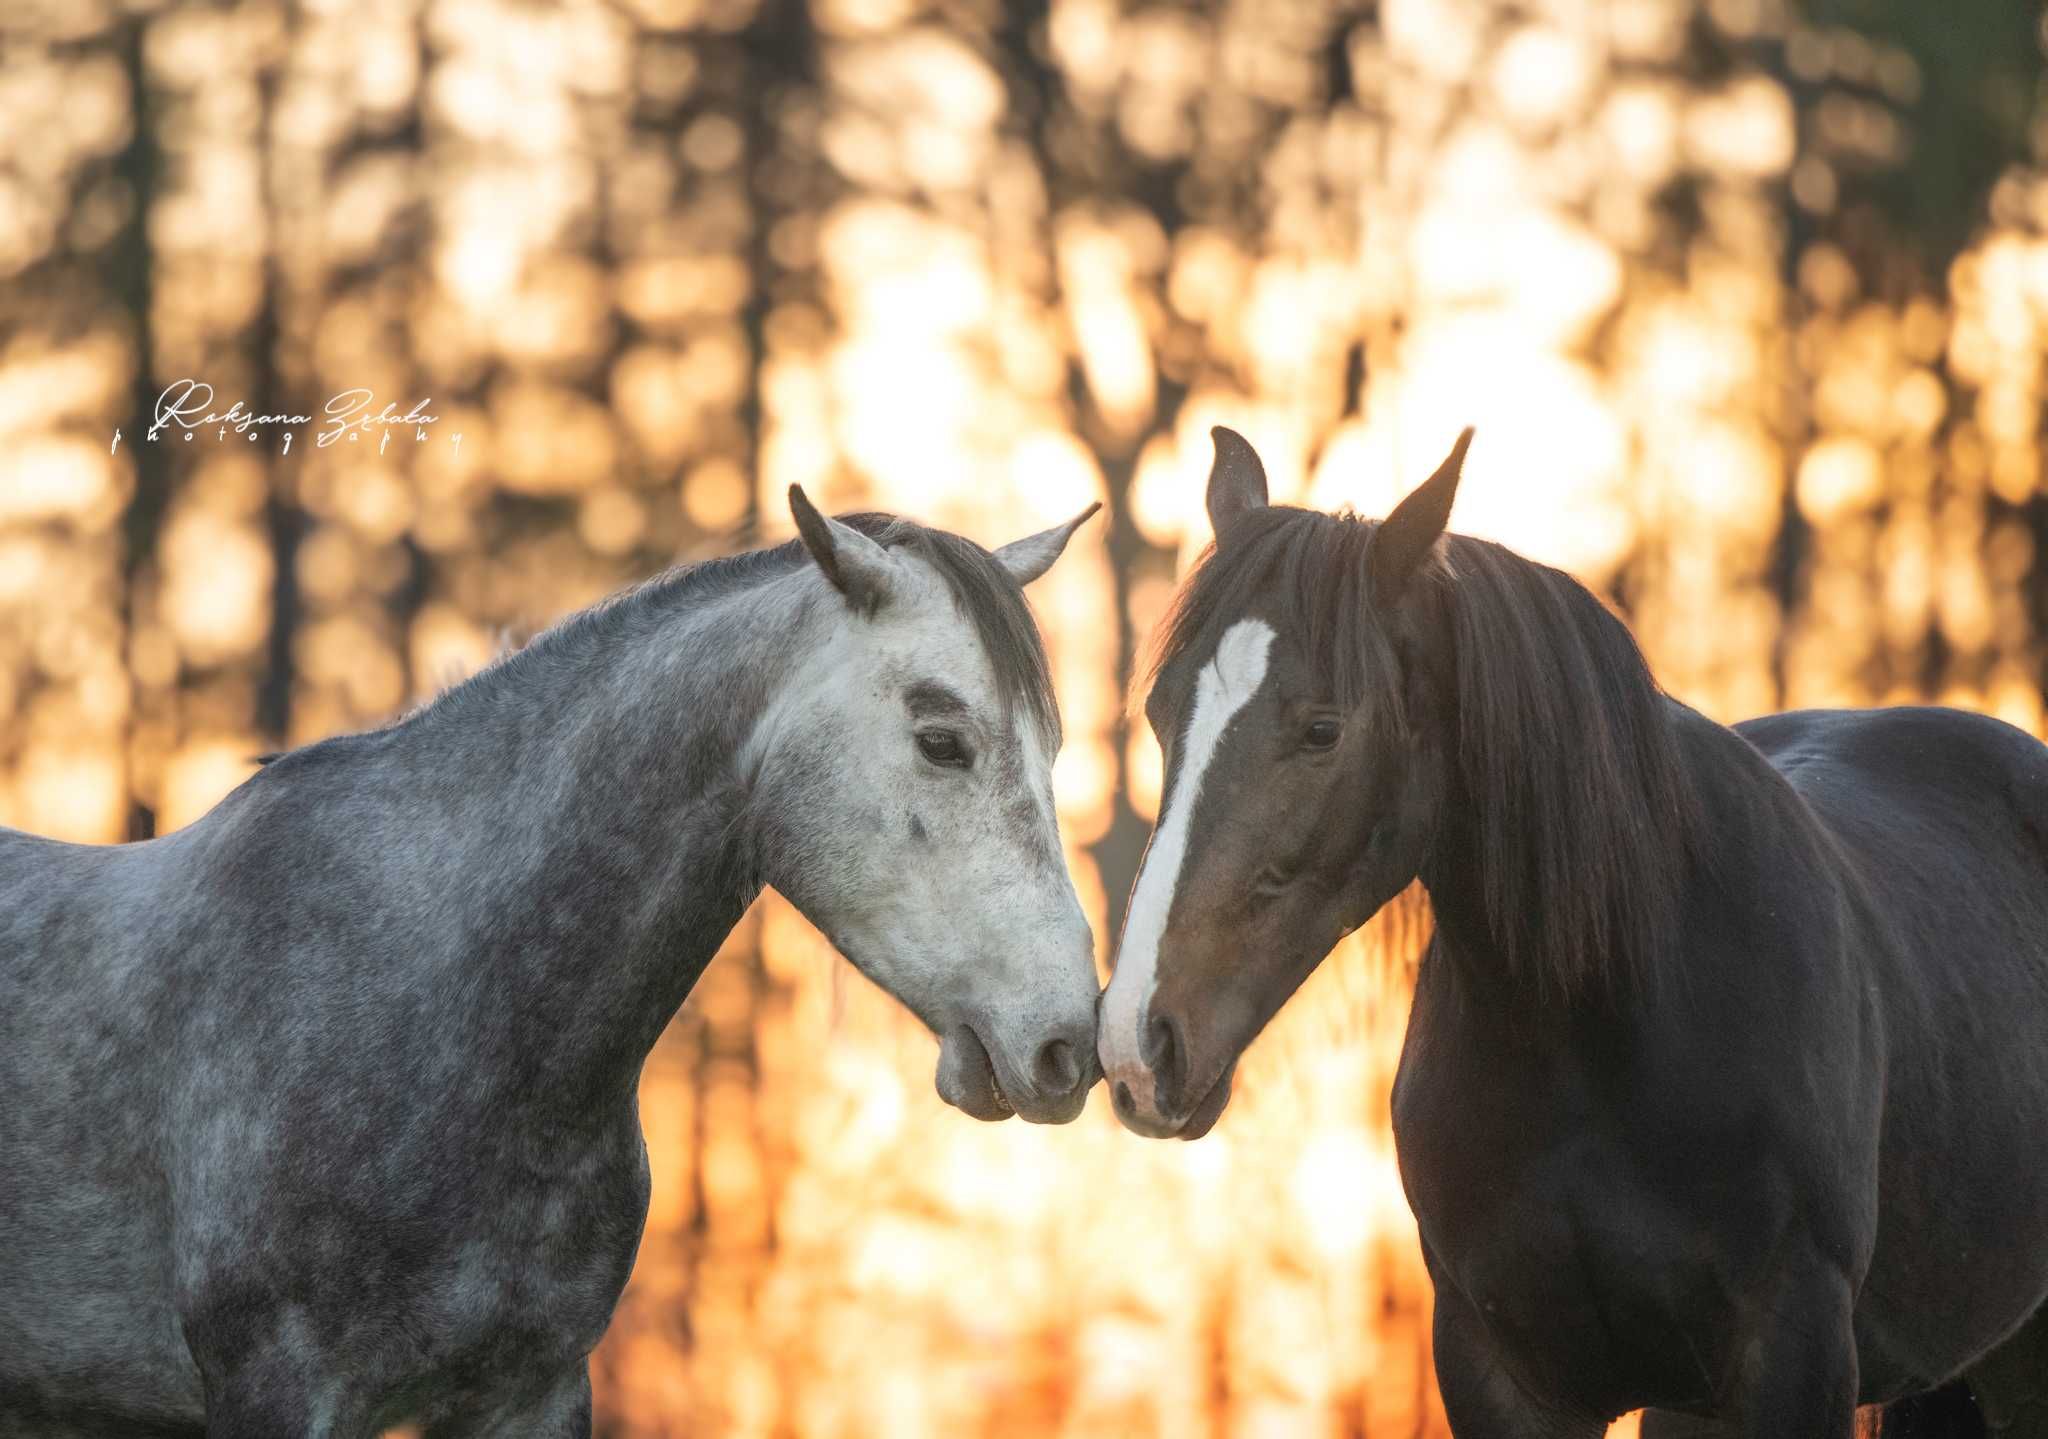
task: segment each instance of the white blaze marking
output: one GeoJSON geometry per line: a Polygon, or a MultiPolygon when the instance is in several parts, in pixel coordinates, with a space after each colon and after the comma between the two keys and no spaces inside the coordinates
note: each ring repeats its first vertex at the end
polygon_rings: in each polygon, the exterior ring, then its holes
{"type": "Polygon", "coordinates": [[[1253,697],[1265,677],[1274,630],[1257,619],[1239,620],[1225,632],[1212,659],[1199,677],[1178,783],[1152,839],[1133,892],[1116,967],[1102,1005],[1100,1059],[1112,1083],[1127,1083],[1136,1104],[1149,1111],[1154,1103],[1152,1071],[1140,1056],[1140,1020],[1155,987],[1159,947],[1184,865],[1190,825],[1207,770],[1226,727],[1253,697]]]}

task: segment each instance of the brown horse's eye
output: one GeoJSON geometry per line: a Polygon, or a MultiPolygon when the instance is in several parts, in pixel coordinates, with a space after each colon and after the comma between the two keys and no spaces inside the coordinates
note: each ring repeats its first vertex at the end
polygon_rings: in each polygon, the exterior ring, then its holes
{"type": "Polygon", "coordinates": [[[966,768],[969,762],[969,755],[959,736],[952,731],[929,730],[916,733],[916,742],[923,756],[932,763],[945,767],[966,768]]]}
{"type": "Polygon", "coordinates": [[[1324,719],[1312,722],[1304,731],[1302,742],[1304,748],[1315,750],[1327,749],[1335,745],[1340,735],[1340,727],[1336,720],[1324,719]]]}

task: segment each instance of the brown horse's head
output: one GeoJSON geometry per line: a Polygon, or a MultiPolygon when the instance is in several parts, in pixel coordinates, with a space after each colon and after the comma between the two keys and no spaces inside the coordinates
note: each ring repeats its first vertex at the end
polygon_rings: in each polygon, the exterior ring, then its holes
{"type": "Polygon", "coordinates": [[[1216,546],[1184,586],[1162,631],[1145,711],[1164,753],[1162,812],[1131,897],[1115,972],[1102,1002],[1098,1050],[1122,1122],[1142,1135],[1198,1137],[1221,1115],[1238,1055],[1336,942],[1417,877],[1446,788],[1448,728],[1432,710],[1449,687],[1442,642],[1438,551],[1471,431],[1463,433],[1438,472],[1381,523],[1267,505],[1264,471],[1249,444],[1219,428],[1207,499],[1216,546]]]}

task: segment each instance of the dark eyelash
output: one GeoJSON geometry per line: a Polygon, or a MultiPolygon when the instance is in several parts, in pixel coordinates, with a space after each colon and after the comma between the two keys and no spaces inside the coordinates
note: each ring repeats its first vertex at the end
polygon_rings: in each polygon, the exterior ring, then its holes
{"type": "Polygon", "coordinates": [[[959,735],[951,731],[929,730],[917,732],[916,743],[926,760],[941,767],[966,768],[971,764],[971,754],[959,735]]]}

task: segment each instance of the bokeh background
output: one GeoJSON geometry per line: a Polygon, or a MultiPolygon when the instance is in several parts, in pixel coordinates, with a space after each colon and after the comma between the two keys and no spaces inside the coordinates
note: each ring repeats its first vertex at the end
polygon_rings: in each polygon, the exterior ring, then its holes
{"type": "MultiPolygon", "coordinates": [[[[1574,570],[1626,612],[1668,688],[1723,720],[1787,706],[1939,698],[2042,731],[2048,564],[2042,457],[2048,210],[2040,7],[2012,0],[1230,0],[564,0],[6,0],[0,7],[0,823],[92,843],[140,839],[189,822],[247,774],[254,753],[381,721],[471,670],[515,636],[668,563],[784,537],[789,482],[839,509],[878,504],[997,544],[1102,498],[1109,509],[1032,595],[1052,647],[1069,736],[1056,781],[1075,876],[1106,952],[1156,802],[1158,755],[1123,703],[1135,652],[1200,544],[1208,426],[1234,424],[1264,452],[1277,498],[1379,513],[1476,423],[1456,525],[1574,570]],[[437,421],[319,447],[316,425],[143,438],[159,394],[187,377],[257,414],[311,413],[352,387],[437,421]]],[[[605,1436],[1443,1435],[1427,1354],[1429,1297],[1387,1137],[1387,1095],[1423,916],[1404,911],[1335,955],[1252,1051],[1225,1122],[1200,1144],[1147,1144],[1118,1131],[1100,1095],[1069,1129],[973,1125],[934,1097],[931,1041],[771,895],[746,920],[652,1056],[643,1101],[657,1192],[639,1268],[594,1367],[605,1436]]]]}

